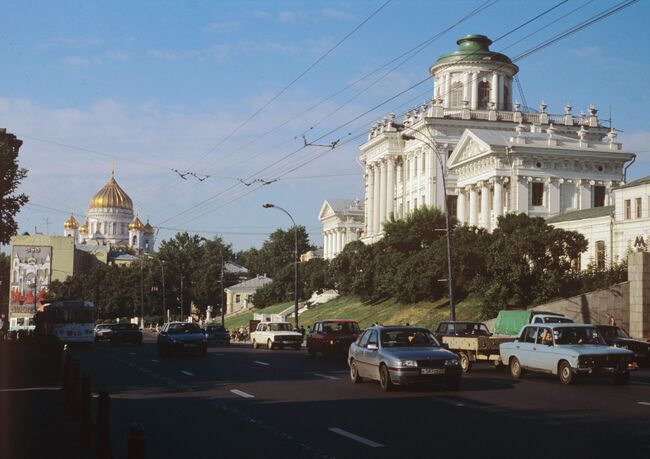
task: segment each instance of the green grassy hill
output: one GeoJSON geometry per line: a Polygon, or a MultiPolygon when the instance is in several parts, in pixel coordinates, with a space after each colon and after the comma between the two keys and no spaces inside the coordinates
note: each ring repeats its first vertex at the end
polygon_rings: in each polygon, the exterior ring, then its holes
{"type": "MultiPolygon", "coordinates": [[[[364,303],[359,298],[348,296],[343,296],[324,304],[318,305],[303,313],[299,317],[299,322],[306,327],[318,320],[327,319],[349,319],[358,321],[362,329],[376,322],[383,324],[406,324],[423,326],[433,329],[438,322],[449,319],[449,306],[446,298],[434,303],[430,302],[421,302],[410,304],[401,304],[392,299],[373,304],[364,303]]],[[[227,328],[246,326],[253,317],[254,311],[269,314],[278,313],[292,305],[288,302],[270,306],[261,310],[254,310],[225,320],[227,328]]],[[[456,314],[457,320],[476,320],[479,314],[478,302],[471,297],[456,305],[456,314]]]]}

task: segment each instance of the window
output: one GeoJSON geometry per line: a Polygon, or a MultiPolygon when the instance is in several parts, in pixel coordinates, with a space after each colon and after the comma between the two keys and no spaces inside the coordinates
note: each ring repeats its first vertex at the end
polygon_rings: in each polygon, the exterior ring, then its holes
{"type": "Polygon", "coordinates": [[[406,204],[406,213],[409,213],[410,211],[410,201],[407,201],[406,204]]]}
{"type": "Polygon", "coordinates": [[[604,269],[605,267],[605,242],[601,240],[602,241],[596,241],[595,245],[596,259],[597,268],[600,269],[604,269]]]}
{"type": "Polygon", "coordinates": [[[235,299],[235,303],[240,303],[241,297],[241,295],[240,294],[236,294],[235,299]]]}
{"type": "Polygon", "coordinates": [[[631,219],[631,200],[625,200],[624,203],[624,219],[627,220],[631,219]]]}
{"type": "Polygon", "coordinates": [[[417,209],[418,207],[418,202],[416,197],[414,200],[414,209],[417,209]]]}
{"type": "Polygon", "coordinates": [[[574,272],[578,272],[581,271],[581,260],[580,256],[577,256],[577,257],[571,260],[571,268],[574,272]]]}
{"type": "Polygon", "coordinates": [[[378,345],[378,334],[377,330],[371,330],[370,335],[368,341],[368,345],[372,344],[377,345],[378,345]]]}
{"type": "Polygon", "coordinates": [[[524,331],[522,335],[522,341],[528,343],[535,343],[537,335],[537,327],[527,327],[524,331]]]}
{"type": "Polygon", "coordinates": [[[636,198],[636,208],[635,206],[636,214],[636,218],[641,218],[642,216],[642,199],[640,198],[636,198]]]}
{"type": "Polygon", "coordinates": [[[448,195],[447,198],[447,202],[449,214],[451,216],[456,216],[457,214],[457,206],[458,196],[454,195],[448,195]]]}
{"type": "Polygon", "coordinates": [[[371,332],[371,330],[368,330],[360,337],[358,342],[359,346],[364,347],[368,344],[369,339],[371,332]]]}
{"type": "Polygon", "coordinates": [[[462,108],[463,96],[463,83],[457,82],[452,84],[451,89],[451,95],[450,104],[452,108],[462,108]]]}
{"type": "Polygon", "coordinates": [[[532,184],[532,206],[543,206],[544,188],[544,184],[542,183],[536,182],[532,184]]]}
{"type": "Polygon", "coordinates": [[[426,205],[425,195],[422,195],[421,201],[421,205],[424,206],[426,205]]]}
{"type": "Polygon", "coordinates": [[[489,101],[490,95],[490,86],[489,82],[485,81],[480,81],[478,87],[478,109],[487,109],[489,101]]]}
{"type": "Polygon", "coordinates": [[[508,85],[504,85],[504,93],[503,97],[504,107],[501,107],[502,110],[510,110],[510,89],[508,85]]]}
{"type": "Polygon", "coordinates": [[[426,163],[425,158],[426,160],[426,154],[423,154],[422,156],[421,165],[422,169],[422,173],[424,174],[426,173],[425,166],[426,168],[426,163]]]}
{"type": "Polygon", "coordinates": [[[406,167],[405,174],[404,174],[406,179],[410,178],[411,174],[410,169],[410,159],[407,159],[406,162],[406,167]]]}
{"type": "Polygon", "coordinates": [[[593,207],[603,207],[605,204],[605,186],[594,186],[593,193],[594,198],[594,202],[593,207]]]}

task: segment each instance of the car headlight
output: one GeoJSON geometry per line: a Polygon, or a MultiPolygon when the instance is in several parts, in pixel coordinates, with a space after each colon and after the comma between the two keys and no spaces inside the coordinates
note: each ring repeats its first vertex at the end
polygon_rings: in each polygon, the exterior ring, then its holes
{"type": "Polygon", "coordinates": [[[402,361],[397,361],[397,365],[401,367],[417,367],[417,362],[413,360],[400,360],[402,361]]]}
{"type": "Polygon", "coordinates": [[[459,365],[459,361],[460,360],[456,359],[445,360],[445,366],[457,366],[459,365]]]}
{"type": "Polygon", "coordinates": [[[616,343],[615,342],[614,347],[625,349],[628,349],[628,345],[624,344],[620,344],[616,343]]]}

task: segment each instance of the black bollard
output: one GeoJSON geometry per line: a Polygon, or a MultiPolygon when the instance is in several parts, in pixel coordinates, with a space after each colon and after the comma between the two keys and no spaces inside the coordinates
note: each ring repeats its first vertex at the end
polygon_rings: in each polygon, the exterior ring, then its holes
{"type": "Polygon", "coordinates": [[[80,412],[80,391],[81,387],[80,376],[80,363],[78,359],[74,358],[70,361],[71,369],[71,382],[70,386],[71,392],[70,398],[71,396],[72,418],[74,419],[78,419],[80,412]]]}
{"type": "Polygon", "coordinates": [[[71,398],[70,399],[71,391],[70,385],[71,383],[71,377],[70,379],[71,371],[71,366],[70,362],[71,358],[69,354],[64,351],[63,374],[63,387],[65,399],[66,404],[70,404],[71,398]]]}
{"type": "Polygon", "coordinates": [[[128,432],[127,459],[144,459],[145,455],[144,426],[139,423],[135,422],[130,425],[128,432]]]}
{"type": "Polygon", "coordinates": [[[89,373],[84,372],[81,377],[80,406],[80,431],[82,447],[86,450],[91,449],[92,439],[92,426],[90,406],[91,402],[91,381],[89,373]]]}
{"type": "Polygon", "coordinates": [[[97,432],[97,455],[98,459],[112,459],[112,451],[110,429],[110,397],[107,391],[103,390],[99,392],[97,410],[97,420],[96,424],[97,432]]]}

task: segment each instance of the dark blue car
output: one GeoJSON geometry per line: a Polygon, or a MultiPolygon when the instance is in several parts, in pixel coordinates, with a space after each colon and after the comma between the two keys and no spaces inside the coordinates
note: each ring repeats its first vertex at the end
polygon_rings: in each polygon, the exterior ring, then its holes
{"type": "Polygon", "coordinates": [[[207,356],[207,339],[205,333],[197,324],[189,322],[172,322],[165,323],[158,334],[157,341],[159,353],[161,357],[168,356],[174,353],[193,353],[203,356],[207,356]]]}
{"type": "Polygon", "coordinates": [[[227,346],[230,345],[230,335],[227,329],[223,326],[219,324],[206,324],[204,328],[208,343],[212,343],[219,344],[227,346]]]}

